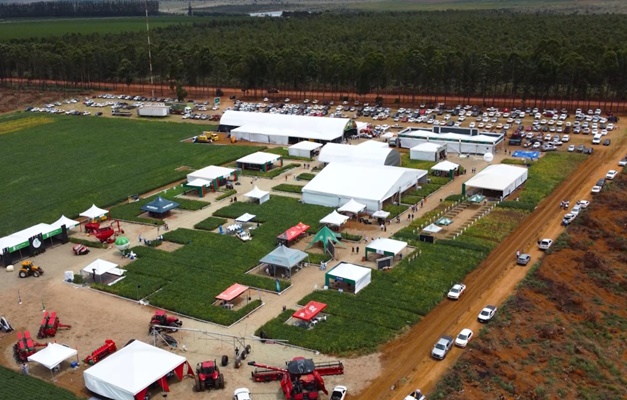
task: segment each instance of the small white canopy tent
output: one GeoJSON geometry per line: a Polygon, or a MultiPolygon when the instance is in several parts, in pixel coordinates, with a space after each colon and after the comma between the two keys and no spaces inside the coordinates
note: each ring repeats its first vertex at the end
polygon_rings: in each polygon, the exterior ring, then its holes
{"type": "Polygon", "coordinates": [[[97,259],[82,269],[82,272],[89,274],[94,274],[97,276],[101,276],[106,273],[118,276],[122,276],[125,271],[118,268],[118,264],[113,263],[105,260],[97,259]]]}
{"type": "Polygon", "coordinates": [[[375,212],[371,215],[375,218],[387,218],[390,214],[391,213],[383,210],[379,210],[375,212]]]}
{"type": "Polygon", "coordinates": [[[322,224],[328,224],[338,226],[340,226],[346,222],[349,218],[349,217],[338,213],[335,209],[333,212],[329,214],[319,221],[322,224]]]}
{"type": "Polygon", "coordinates": [[[191,371],[186,358],[169,352],[139,341],[135,340],[82,373],[86,387],[91,391],[107,398],[122,400],[143,400],[149,386],[156,382],[165,385],[164,390],[169,392],[169,387],[163,378],[173,370],[180,380],[183,376],[183,369],[186,364],[191,371]]]}
{"type": "Polygon", "coordinates": [[[448,172],[452,170],[457,170],[459,167],[459,165],[449,161],[445,160],[431,167],[431,170],[438,171],[448,172]]]}
{"type": "Polygon", "coordinates": [[[98,207],[93,204],[92,207],[85,211],[79,214],[79,215],[90,219],[94,219],[99,218],[109,213],[109,211],[98,207]]]}
{"type": "Polygon", "coordinates": [[[442,228],[435,224],[431,224],[422,229],[424,230],[423,231],[430,233],[437,233],[441,231],[442,229],[442,228]]]}
{"type": "Polygon", "coordinates": [[[352,285],[354,288],[354,293],[356,294],[371,282],[371,269],[369,268],[342,262],[325,274],[325,286],[330,287],[331,280],[346,283],[352,285]]]}
{"type": "Polygon", "coordinates": [[[77,350],[71,348],[57,343],[48,343],[47,347],[43,350],[39,351],[28,357],[28,361],[39,363],[47,368],[51,371],[59,366],[64,361],[72,357],[77,356],[77,350]]]}
{"type": "Polygon", "coordinates": [[[259,201],[259,204],[262,204],[268,200],[269,200],[270,196],[269,192],[264,191],[260,189],[256,186],[254,186],[253,190],[245,194],[245,196],[251,198],[255,199],[259,201]]]}
{"type": "Polygon", "coordinates": [[[366,246],[366,259],[369,252],[373,252],[380,255],[389,256],[395,256],[401,253],[403,249],[407,246],[406,242],[385,238],[380,238],[373,241],[366,246]]]}
{"type": "Polygon", "coordinates": [[[351,199],[346,203],[339,208],[338,207],[338,211],[343,212],[348,212],[356,214],[366,209],[366,205],[358,202],[353,199],[351,199]]]}
{"type": "Polygon", "coordinates": [[[69,229],[79,225],[79,222],[68,218],[63,215],[56,221],[49,225],[55,229],[56,229],[60,228],[64,224],[68,230],[69,229]]]}
{"type": "Polygon", "coordinates": [[[255,218],[257,216],[247,213],[245,213],[236,219],[235,221],[241,223],[245,223],[249,222],[255,218]]]}
{"type": "Polygon", "coordinates": [[[310,158],[312,157],[312,153],[323,146],[321,145],[323,144],[309,141],[302,141],[293,145],[288,148],[288,154],[291,156],[310,158]]]}

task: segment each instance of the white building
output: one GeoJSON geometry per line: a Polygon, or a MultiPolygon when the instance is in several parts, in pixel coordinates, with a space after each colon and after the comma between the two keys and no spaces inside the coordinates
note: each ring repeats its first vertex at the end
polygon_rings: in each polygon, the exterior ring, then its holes
{"type": "Polygon", "coordinates": [[[371,213],[382,209],[384,203],[398,200],[398,195],[417,186],[419,182],[426,181],[427,171],[422,170],[380,165],[334,163],[329,164],[310,181],[302,190],[302,199],[303,203],[320,205],[332,207],[339,207],[352,199],[367,206],[366,211],[371,213]]]}
{"type": "Polygon", "coordinates": [[[318,157],[318,161],[324,163],[338,162],[363,164],[399,166],[401,162],[401,158],[398,151],[389,147],[386,143],[375,141],[367,141],[357,145],[352,145],[332,143],[328,143],[321,149],[318,157]]]}
{"type": "Polygon", "coordinates": [[[525,168],[503,164],[491,165],[479,172],[465,183],[463,186],[462,192],[468,195],[476,193],[480,193],[488,197],[501,198],[505,198],[514,191],[526,181],[528,177],[528,170],[525,168]]]}
{"type": "Polygon", "coordinates": [[[288,148],[288,155],[298,157],[312,158],[315,154],[319,152],[320,146],[321,148],[323,144],[309,141],[302,141],[293,145],[288,148]]]}
{"type": "Polygon", "coordinates": [[[410,148],[410,159],[415,160],[420,160],[427,161],[436,162],[446,157],[446,150],[447,146],[444,144],[432,142],[424,142],[410,148]]]}
{"type": "Polygon", "coordinates": [[[436,133],[429,131],[416,128],[408,128],[398,133],[398,137],[402,148],[411,148],[422,143],[428,142],[445,145],[447,153],[470,154],[476,154],[495,153],[497,145],[504,141],[504,135],[486,132],[478,134],[446,133],[436,133]]]}

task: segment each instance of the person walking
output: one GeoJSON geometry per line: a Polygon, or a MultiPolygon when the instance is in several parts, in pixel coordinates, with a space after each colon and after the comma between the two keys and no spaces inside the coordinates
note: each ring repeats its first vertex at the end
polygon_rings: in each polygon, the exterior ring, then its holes
{"type": "Polygon", "coordinates": [[[22,362],[21,370],[23,375],[29,375],[29,369],[28,365],[24,362],[23,364],[22,362]]]}
{"type": "Polygon", "coordinates": [[[517,261],[520,255],[520,251],[518,249],[516,252],[516,259],[517,261]]]}

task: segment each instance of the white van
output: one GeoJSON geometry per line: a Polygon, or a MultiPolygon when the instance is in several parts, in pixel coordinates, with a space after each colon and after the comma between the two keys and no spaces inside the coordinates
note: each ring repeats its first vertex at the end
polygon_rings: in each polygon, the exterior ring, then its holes
{"type": "Polygon", "coordinates": [[[601,142],[602,136],[601,134],[597,134],[593,136],[592,143],[593,145],[602,143],[601,142]]]}

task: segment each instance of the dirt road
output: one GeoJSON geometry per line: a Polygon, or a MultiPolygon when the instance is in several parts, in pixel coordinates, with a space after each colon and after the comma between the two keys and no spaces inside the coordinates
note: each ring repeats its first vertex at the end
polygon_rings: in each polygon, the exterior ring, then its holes
{"type": "Polygon", "coordinates": [[[453,365],[464,350],[454,348],[444,361],[436,361],[430,358],[431,348],[440,336],[446,334],[455,336],[464,328],[470,328],[477,334],[481,328],[476,318],[482,307],[488,304],[499,305],[512,294],[518,284],[526,275],[528,268],[515,265],[515,255],[517,250],[531,254],[533,263],[542,257],[535,244],[538,239],[545,237],[556,238],[564,229],[559,225],[564,212],[559,209],[559,202],[564,199],[575,201],[582,199],[593,200],[590,191],[596,180],[604,176],[609,169],[616,169],[618,159],[627,152],[627,144],[624,130],[621,136],[616,135],[611,148],[597,148],[595,153],[580,165],[576,171],[537,207],[535,211],[511,234],[466,278],[467,292],[459,301],[443,301],[419,323],[403,336],[385,346],[382,351],[383,373],[378,379],[359,393],[359,398],[374,399],[401,399],[417,387],[429,393],[446,371],[453,365]]]}

